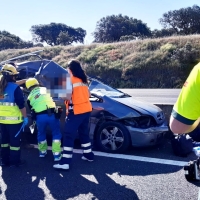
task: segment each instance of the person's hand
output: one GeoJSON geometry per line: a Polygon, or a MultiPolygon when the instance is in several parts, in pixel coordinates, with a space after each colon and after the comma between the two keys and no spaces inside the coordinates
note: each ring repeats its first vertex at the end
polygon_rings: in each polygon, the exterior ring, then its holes
{"type": "Polygon", "coordinates": [[[24,117],[23,124],[25,127],[28,123],[28,117],[24,117]]]}

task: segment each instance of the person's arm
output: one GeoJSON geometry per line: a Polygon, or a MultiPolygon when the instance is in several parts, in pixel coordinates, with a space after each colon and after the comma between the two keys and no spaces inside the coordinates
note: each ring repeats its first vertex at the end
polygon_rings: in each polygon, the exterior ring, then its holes
{"type": "Polygon", "coordinates": [[[19,85],[25,84],[25,83],[27,79],[24,79],[16,81],[16,84],[19,85]]]}
{"type": "Polygon", "coordinates": [[[24,98],[22,90],[21,91],[20,87],[17,87],[14,92],[15,101],[21,112],[23,117],[27,117],[26,111],[24,98]]]}
{"type": "Polygon", "coordinates": [[[170,121],[169,125],[172,132],[176,134],[189,133],[193,131],[198,125],[200,122],[200,118],[195,121],[192,125],[188,125],[184,123],[179,121],[176,119],[171,115],[170,120],[170,121]]]}
{"type": "Polygon", "coordinates": [[[169,126],[172,132],[176,134],[190,133],[192,131],[197,127],[200,121],[200,63],[194,67],[183,86],[178,98],[173,108],[170,119],[169,126]]]}
{"type": "Polygon", "coordinates": [[[19,110],[21,111],[23,117],[25,118],[26,116],[27,118],[26,109],[25,107],[19,110]]]}
{"type": "Polygon", "coordinates": [[[89,99],[91,96],[91,94],[88,86],[88,91],[89,99]]]}

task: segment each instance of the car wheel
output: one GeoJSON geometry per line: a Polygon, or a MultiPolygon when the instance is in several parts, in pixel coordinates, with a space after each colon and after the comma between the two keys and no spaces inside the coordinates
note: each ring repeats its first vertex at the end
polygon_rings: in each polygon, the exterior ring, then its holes
{"type": "Polygon", "coordinates": [[[126,127],[123,125],[117,122],[106,122],[101,125],[97,132],[97,137],[96,135],[97,142],[97,146],[99,147],[101,151],[111,153],[121,153],[125,151],[129,147],[130,143],[130,135],[126,127]]]}

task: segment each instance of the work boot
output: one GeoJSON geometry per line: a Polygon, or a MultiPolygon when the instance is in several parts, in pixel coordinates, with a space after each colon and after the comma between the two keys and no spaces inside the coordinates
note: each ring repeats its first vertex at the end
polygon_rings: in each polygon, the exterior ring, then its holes
{"type": "Polygon", "coordinates": [[[92,160],[87,158],[83,156],[82,155],[82,160],[85,160],[91,162],[94,160],[92,158],[92,160]]]}
{"type": "Polygon", "coordinates": [[[58,155],[54,155],[54,161],[60,161],[62,157],[62,155],[60,154],[58,155]]]}
{"type": "Polygon", "coordinates": [[[53,165],[53,168],[63,170],[69,170],[69,164],[57,164],[53,165]]]}
{"type": "Polygon", "coordinates": [[[82,160],[85,160],[90,162],[94,161],[94,153],[92,152],[88,153],[83,153],[82,160]]]}
{"type": "Polygon", "coordinates": [[[47,152],[48,151],[40,151],[39,153],[39,157],[43,158],[44,157],[46,156],[47,152]]]}

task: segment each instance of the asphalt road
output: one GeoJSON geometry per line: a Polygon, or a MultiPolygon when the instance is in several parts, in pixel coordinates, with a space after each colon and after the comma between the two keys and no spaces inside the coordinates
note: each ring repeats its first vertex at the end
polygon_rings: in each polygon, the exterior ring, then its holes
{"type": "MultiPolygon", "coordinates": [[[[26,164],[18,168],[0,168],[0,199],[17,200],[27,199],[28,200],[54,200],[52,199],[61,200],[67,199],[80,200],[127,200],[180,200],[197,199],[200,184],[198,182],[190,183],[185,179],[183,170],[181,165],[175,164],[162,164],[169,160],[183,163],[195,159],[195,155],[192,153],[186,158],[177,157],[173,155],[169,140],[167,139],[159,146],[148,148],[132,148],[124,155],[113,154],[111,155],[116,157],[109,157],[111,154],[103,154],[95,150],[95,162],[82,161],[80,153],[74,153],[73,159],[69,171],[57,171],[52,168],[54,163],[51,151],[49,150],[46,158],[39,158],[37,149],[22,149],[22,157],[26,160],[26,164]]],[[[80,148],[78,142],[75,146],[76,149],[80,148]]]]}
{"type": "Polygon", "coordinates": [[[154,104],[155,104],[174,105],[181,90],[182,89],[118,89],[125,93],[129,94],[130,95],[136,99],[148,102],[154,104]]]}
{"type": "MultiPolygon", "coordinates": [[[[22,148],[22,158],[26,160],[26,165],[16,168],[0,167],[0,199],[17,200],[66,200],[64,199],[73,200],[142,200],[197,200],[199,191],[200,182],[189,182],[185,179],[183,167],[188,161],[196,159],[194,153],[189,154],[188,157],[178,157],[173,154],[169,138],[166,138],[161,145],[147,148],[130,148],[125,154],[106,154],[98,151],[94,143],[93,149],[95,154],[95,158],[94,162],[89,162],[81,160],[80,145],[77,141],[75,147],[75,151],[69,171],[57,171],[53,169],[53,157],[50,149],[46,158],[38,158],[38,149],[26,149],[22,148]]],[[[177,98],[179,91],[175,90],[141,90],[124,91],[131,95],[146,101],[146,96],[152,100],[154,104],[159,103],[163,104],[165,102],[174,104],[173,99],[177,98]]]]}

